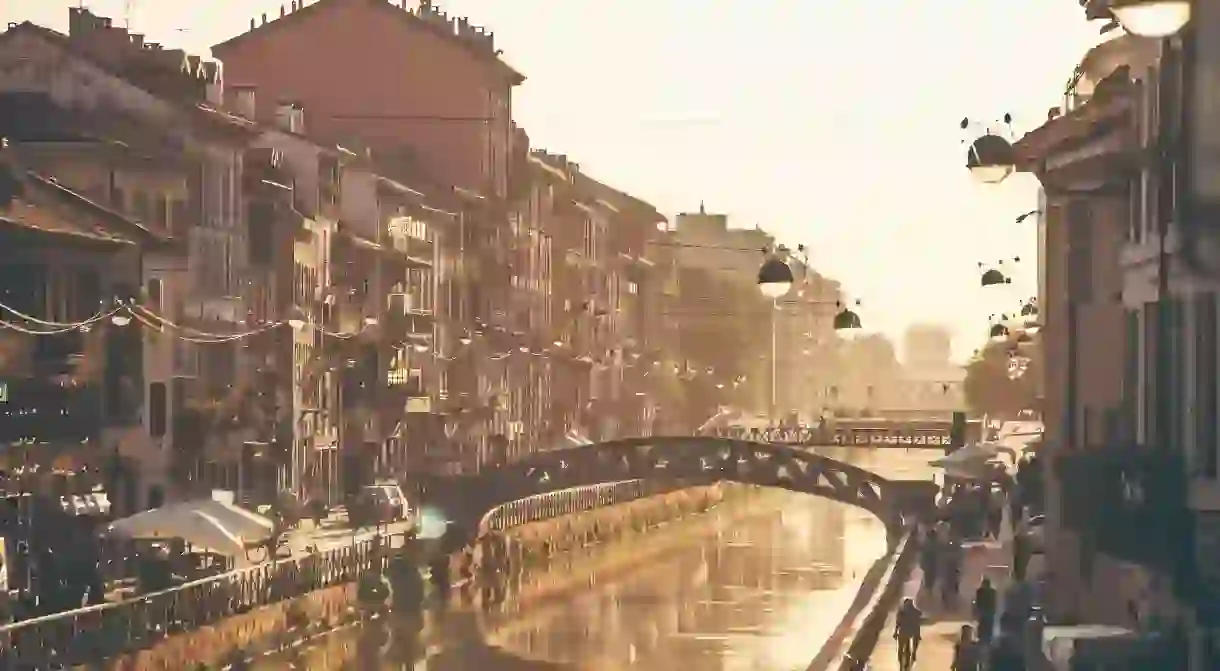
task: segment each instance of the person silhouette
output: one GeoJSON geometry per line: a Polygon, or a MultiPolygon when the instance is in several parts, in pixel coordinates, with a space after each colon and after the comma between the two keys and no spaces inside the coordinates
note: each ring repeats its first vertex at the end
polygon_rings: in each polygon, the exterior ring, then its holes
{"type": "Polygon", "coordinates": [[[900,671],[910,671],[913,667],[916,660],[921,637],[921,632],[923,621],[923,613],[915,604],[913,599],[905,598],[898,611],[895,622],[894,637],[898,643],[897,655],[900,671]]]}

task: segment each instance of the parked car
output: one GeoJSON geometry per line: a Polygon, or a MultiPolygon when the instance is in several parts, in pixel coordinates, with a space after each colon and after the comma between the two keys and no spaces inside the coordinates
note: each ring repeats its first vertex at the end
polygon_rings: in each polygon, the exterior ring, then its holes
{"type": "Polygon", "coordinates": [[[416,517],[414,509],[397,484],[393,483],[376,483],[362,487],[348,504],[348,513],[350,522],[357,527],[379,524],[391,524],[405,521],[414,523],[416,517]]]}

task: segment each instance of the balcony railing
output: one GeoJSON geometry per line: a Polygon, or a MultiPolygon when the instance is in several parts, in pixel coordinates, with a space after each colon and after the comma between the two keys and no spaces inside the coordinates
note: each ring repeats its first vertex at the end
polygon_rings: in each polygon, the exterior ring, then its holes
{"type": "Polygon", "coordinates": [[[32,357],[35,370],[41,375],[52,375],[68,373],[74,370],[76,364],[84,356],[86,349],[86,334],[79,331],[70,331],[51,335],[46,335],[35,338],[32,357]]]}
{"type": "Polygon", "coordinates": [[[7,402],[0,404],[0,444],[27,443],[45,443],[74,444],[97,438],[102,427],[102,409],[100,388],[92,385],[62,385],[42,380],[8,380],[7,385],[7,402]]]}
{"type": "Polygon", "coordinates": [[[1184,461],[1175,451],[1126,446],[1093,448],[1062,454],[1056,461],[1063,501],[1063,522],[1069,528],[1091,538],[1097,551],[1171,575],[1178,575],[1192,549],[1192,519],[1188,510],[1184,461]]]}

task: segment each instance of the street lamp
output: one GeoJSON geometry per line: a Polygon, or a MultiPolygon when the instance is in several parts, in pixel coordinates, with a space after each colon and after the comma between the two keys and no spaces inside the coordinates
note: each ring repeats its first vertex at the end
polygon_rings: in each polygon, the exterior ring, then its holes
{"type": "MultiPolygon", "coordinates": [[[[1016,170],[1016,153],[1011,141],[987,128],[983,135],[977,138],[970,144],[967,155],[966,166],[974,178],[981,183],[996,184],[1002,182],[1016,170]]],[[[960,123],[960,127],[964,132],[972,126],[970,118],[963,118],[960,123]]],[[[1011,114],[1004,114],[1003,123],[1011,131],[1012,118],[1011,114]]]]}
{"type": "Polygon", "coordinates": [[[1190,0],[1111,0],[1110,11],[1127,32],[1140,37],[1159,39],[1169,37],[1178,33],[1191,20],[1192,10],[1190,0]]]}
{"type": "Polygon", "coordinates": [[[793,272],[788,264],[782,258],[773,255],[760,267],[757,280],[759,288],[763,295],[774,300],[783,296],[789,292],[794,282],[793,272]]]}
{"type": "Polygon", "coordinates": [[[779,308],[777,300],[790,291],[795,279],[790,266],[779,255],[772,255],[761,266],[758,273],[758,286],[763,295],[773,301],[773,308],[770,321],[771,339],[769,411],[769,422],[776,422],[777,386],[777,345],[776,312],[779,308]]]}
{"type": "Polygon", "coordinates": [[[289,312],[289,316],[286,322],[291,328],[298,331],[304,329],[307,323],[307,317],[299,307],[294,306],[289,312]]]}
{"type": "Polygon", "coordinates": [[[115,326],[124,327],[130,324],[132,320],[131,316],[129,314],[115,313],[110,318],[111,323],[115,326]]]}
{"type": "Polygon", "coordinates": [[[837,331],[858,331],[862,330],[862,323],[858,314],[844,305],[841,310],[836,314],[833,320],[833,328],[837,331]]]}

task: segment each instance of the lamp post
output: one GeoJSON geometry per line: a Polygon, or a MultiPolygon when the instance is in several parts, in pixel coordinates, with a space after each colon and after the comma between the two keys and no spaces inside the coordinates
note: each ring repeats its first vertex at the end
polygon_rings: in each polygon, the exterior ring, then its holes
{"type": "Polygon", "coordinates": [[[777,401],[777,324],[778,300],[790,291],[795,279],[790,266],[777,254],[773,254],[764,263],[759,270],[757,282],[761,293],[772,300],[772,308],[770,318],[770,368],[768,414],[770,423],[776,423],[777,401]]]}

